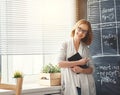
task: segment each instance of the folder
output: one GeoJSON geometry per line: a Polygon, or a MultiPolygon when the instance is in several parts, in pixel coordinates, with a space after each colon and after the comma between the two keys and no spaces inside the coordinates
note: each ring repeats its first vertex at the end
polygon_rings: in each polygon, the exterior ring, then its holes
{"type": "MultiPolygon", "coordinates": [[[[81,55],[77,52],[77,53],[72,56],[68,58],[68,61],[76,61],[82,59],[81,55]]],[[[86,69],[84,68],[88,68],[88,67],[85,63],[85,65],[79,65],[80,67],[86,69]]]]}

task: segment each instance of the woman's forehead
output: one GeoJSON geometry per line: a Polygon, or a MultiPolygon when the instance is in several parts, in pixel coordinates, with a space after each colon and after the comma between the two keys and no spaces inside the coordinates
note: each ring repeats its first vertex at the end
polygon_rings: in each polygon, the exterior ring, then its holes
{"type": "Polygon", "coordinates": [[[83,29],[88,30],[88,28],[89,28],[87,24],[81,24],[77,26],[83,29]]]}

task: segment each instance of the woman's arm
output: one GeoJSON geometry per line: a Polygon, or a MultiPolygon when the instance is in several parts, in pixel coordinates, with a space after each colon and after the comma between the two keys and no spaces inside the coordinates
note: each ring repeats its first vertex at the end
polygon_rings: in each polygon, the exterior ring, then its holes
{"type": "Polygon", "coordinates": [[[89,67],[85,69],[78,66],[74,66],[74,68],[71,68],[73,72],[78,73],[90,74],[94,72],[95,70],[94,64],[93,63],[92,58],[90,54],[90,53],[89,49],[86,45],[83,50],[83,53],[84,57],[90,58],[89,59],[88,66],[89,67]]]}
{"type": "Polygon", "coordinates": [[[57,60],[58,66],[61,68],[68,68],[73,67],[78,65],[82,65],[86,64],[89,60],[88,58],[84,58],[77,61],[68,61],[66,60],[67,52],[67,42],[63,42],[65,43],[62,43],[59,53],[57,60]]]}
{"type": "Polygon", "coordinates": [[[87,67],[89,68],[84,69],[78,66],[73,66],[75,67],[71,68],[73,72],[78,73],[90,74],[93,73],[93,68],[91,67],[87,67]]]}
{"type": "Polygon", "coordinates": [[[68,68],[73,67],[78,65],[82,65],[86,64],[89,60],[88,58],[83,58],[83,59],[76,61],[61,61],[58,63],[60,68],[68,68]]]}
{"type": "Polygon", "coordinates": [[[80,73],[89,74],[93,73],[93,68],[92,67],[88,67],[90,68],[82,69],[82,72],[80,73]]]}

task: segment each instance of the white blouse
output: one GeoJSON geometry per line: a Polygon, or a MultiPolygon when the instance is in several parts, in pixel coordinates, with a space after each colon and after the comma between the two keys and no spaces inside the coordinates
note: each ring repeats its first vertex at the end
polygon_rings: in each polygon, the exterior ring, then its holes
{"type": "MultiPolygon", "coordinates": [[[[73,72],[70,68],[61,68],[61,82],[63,95],[78,95],[76,87],[80,87],[81,89],[81,95],[96,95],[96,91],[95,84],[93,76],[93,74],[82,74],[84,73],[77,74],[73,72]]],[[[69,57],[70,57],[76,53],[75,46],[74,48],[73,38],[69,40],[64,42],[61,47],[60,50],[57,60],[57,62],[63,61],[67,61],[69,57]]],[[[91,59],[90,53],[89,55],[89,50],[88,46],[87,46],[83,43],[81,41],[80,46],[78,50],[79,53],[82,57],[83,58],[85,57],[90,58],[90,61],[86,64],[90,67],[93,67],[94,70],[94,65],[91,59]]]]}

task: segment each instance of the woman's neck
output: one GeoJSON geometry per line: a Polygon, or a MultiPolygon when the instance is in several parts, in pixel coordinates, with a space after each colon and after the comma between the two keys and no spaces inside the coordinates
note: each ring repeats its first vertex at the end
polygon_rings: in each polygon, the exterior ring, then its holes
{"type": "Polygon", "coordinates": [[[80,44],[80,40],[74,37],[73,39],[74,45],[76,52],[78,52],[80,44]]]}
{"type": "Polygon", "coordinates": [[[74,43],[78,45],[80,44],[80,39],[79,39],[75,37],[73,37],[74,43]]]}

